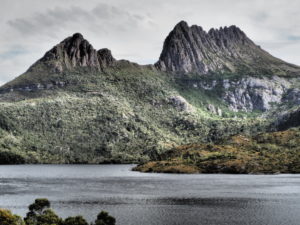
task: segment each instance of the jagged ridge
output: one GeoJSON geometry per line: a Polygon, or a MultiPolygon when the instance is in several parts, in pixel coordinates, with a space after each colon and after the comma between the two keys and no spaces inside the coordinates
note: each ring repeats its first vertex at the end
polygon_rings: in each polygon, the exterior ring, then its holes
{"type": "Polygon", "coordinates": [[[110,50],[106,49],[100,49],[99,51],[95,50],[91,44],[86,40],[84,38],[80,33],[76,33],[72,36],[67,38],[59,44],[54,47],[49,51],[45,55],[40,61],[55,61],[56,64],[54,66],[57,72],[61,72],[64,69],[71,69],[77,67],[88,67],[95,68],[99,70],[104,68],[112,64],[115,60],[111,54],[110,50]]]}
{"type": "Polygon", "coordinates": [[[300,72],[300,68],[294,65],[285,62],[272,56],[258,46],[251,40],[247,37],[245,33],[235,26],[226,27],[218,29],[212,29],[207,32],[202,29],[202,27],[194,25],[190,27],[185,21],[180,21],[170,33],[166,39],[159,60],[156,64],[157,68],[166,71],[185,73],[196,73],[200,74],[219,73],[223,73],[227,72],[232,73],[259,74],[263,75],[268,74],[285,75],[300,72]]]}

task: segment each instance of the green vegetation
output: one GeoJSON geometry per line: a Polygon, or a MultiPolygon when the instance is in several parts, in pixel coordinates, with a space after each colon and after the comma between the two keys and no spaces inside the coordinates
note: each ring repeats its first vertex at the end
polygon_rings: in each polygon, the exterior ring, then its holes
{"type": "Polygon", "coordinates": [[[65,218],[64,225],[88,225],[88,224],[85,219],[81,216],[78,216],[74,217],[70,217],[66,219],[65,218]]]}
{"type": "Polygon", "coordinates": [[[94,225],[114,225],[116,221],[114,217],[110,216],[107,212],[103,211],[99,213],[96,220],[94,225]]]}
{"type": "MultiPolygon", "coordinates": [[[[86,221],[82,216],[69,217],[65,219],[60,218],[50,207],[50,203],[48,199],[36,199],[34,203],[29,206],[29,211],[23,221],[21,217],[12,214],[9,210],[4,209],[0,209],[0,224],[3,225],[90,225],[86,221]]],[[[91,223],[91,225],[115,225],[116,221],[114,217],[110,216],[107,212],[101,211],[98,215],[94,223],[91,223]]]]}
{"type": "Polygon", "coordinates": [[[251,137],[242,136],[240,135],[234,136],[229,140],[217,145],[211,144],[194,144],[178,146],[160,155],[157,161],[153,161],[137,166],[134,170],[145,172],[185,173],[235,173],[239,174],[250,173],[300,173],[300,128],[294,128],[285,131],[279,132],[264,133],[251,137]]]}
{"type": "Polygon", "coordinates": [[[24,221],[19,216],[15,215],[12,214],[11,211],[4,209],[0,209],[0,219],[1,225],[25,225],[24,221]]]}
{"type": "Polygon", "coordinates": [[[254,118],[248,113],[241,113],[240,118],[235,118],[238,114],[229,111],[227,106],[219,102],[211,92],[191,91],[184,91],[184,83],[178,83],[173,76],[160,72],[149,66],[141,66],[125,61],[119,61],[116,65],[100,72],[82,68],[57,74],[46,75],[35,70],[29,71],[3,87],[7,87],[12,85],[23,86],[29,83],[51,84],[57,82],[64,82],[66,86],[49,90],[38,90],[30,92],[20,92],[16,91],[0,95],[0,163],[4,164],[11,163],[131,163],[135,162],[140,163],[155,159],[158,155],[173,146],[189,143],[218,141],[235,134],[244,133],[254,133],[263,131],[267,124],[265,120],[254,118]],[[191,105],[192,111],[182,110],[169,100],[171,96],[183,96],[191,105]],[[205,106],[210,103],[220,105],[227,118],[210,113],[205,106]],[[248,119],[243,119],[244,114],[248,119]]]}
{"type": "MultiPolygon", "coordinates": [[[[166,171],[183,172],[253,172],[277,170],[283,172],[293,170],[276,167],[277,157],[287,154],[288,162],[292,160],[288,154],[298,148],[266,142],[262,143],[255,139],[257,134],[299,126],[299,75],[300,67],[285,62],[274,57],[256,45],[238,28],[234,26],[223,29],[229,31],[213,30],[211,34],[195,33],[188,26],[183,20],[170,34],[166,40],[160,59],[156,65],[143,66],[124,60],[115,60],[108,49],[96,51],[78,32],[57,45],[48,52],[22,75],[0,87],[0,164],[41,163],[144,163],[150,161],[161,160],[145,164],[157,171],[164,160],[168,165],[166,171]],[[251,139],[251,145],[238,145],[224,141],[237,134],[251,139]],[[189,145],[184,153],[177,146],[186,146],[187,143],[202,143],[198,145],[189,145]],[[170,154],[169,148],[178,153],[177,157],[170,155],[162,160],[161,156],[170,154]],[[204,38],[207,43],[200,48],[197,43],[204,38]],[[268,167],[273,159],[275,165],[268,167]],[[170,72],[162,72],[159,67],[170,72]],[[194,54],[185,54],[191,50],[194,54]],[[186,74],[179,71],[191,71],[186,74]],[[263,162],[264,156],[269,162],[263,162]],[[202,55],[200,62],[198,54],[202,55]],[[244,163],[247,167],[241,168],[244,163]]],[[[81,223],[81,218],[71,218],[72,223],[81,223]]],[[[44,212],[51,218],[55,216],[51,210],[44,212]]]]}

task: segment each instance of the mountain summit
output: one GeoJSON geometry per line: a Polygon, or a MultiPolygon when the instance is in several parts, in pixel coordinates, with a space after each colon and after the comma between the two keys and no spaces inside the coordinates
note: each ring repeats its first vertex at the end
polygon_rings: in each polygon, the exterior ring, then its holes
{"type": "Polygon", "coordinates": [[[80,33],[76,33],[71,36],[65,39],[50,50],[46,52],[44,56],[32,65],[25,73],[8,83],[1,87],[2,89],[6,90],[17,87],[20,88],[38,84],[36,83],[48,83],[52,78],[52,82],[56,82],[57,76],[54,75],[61,75],[64,73],[81,69],[85,69],[95,71],[101,71],[108,67],[113,65],[116,61],[112,55],[111,51],[106,48],[101,49],[97,51],[80,33]]]}
{"type": "Polygon", "coordinates": [[[158,62],[156,64],[157,68],[166,71],[185,73],[207,74],[212,73],[235,73],[258,74],[271,74],[284,75],[293,73],[300,70],[300,68],[291,64],[285,62],[272,56],[258,46],[251,40],[246,35],[242,30],[235,26],[226,27],[218,29],[211,29],[207,32],[201,27],[196,25],[190,26],[184,21],[180,21],[169,34],[164,42],[163,49],[158,62]]]}
{"type": "Polygon", "coordinates": [[[69,37],[64,40],[59,44],[55,46],[49,51],[45,55],[40,61],[45,61],[51,63],[56,71],[59,72],[63,71],[65,69],[71,69],[77,67],[88,67],[95,68],[99,70],[104,67],[112,63],[113,63],[114,59],[111,54],[111,52],[107,49],[102,49],[98,51],[94,49],[92,45],[86,40],[84,39],[83,35],[79,33],[75,33],[73,36],[69,37]]]}

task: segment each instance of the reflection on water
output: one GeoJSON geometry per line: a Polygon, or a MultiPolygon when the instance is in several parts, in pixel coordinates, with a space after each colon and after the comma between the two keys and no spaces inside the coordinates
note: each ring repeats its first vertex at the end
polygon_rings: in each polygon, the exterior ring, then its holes
{"type": "Polygon", "coordinates": [[[117,224],[123,225],[174,225],[178,224],[209,225],[300,225],[300,175],[183,175],[161,174],[146,174],[130,171],[132,165],[20,165],[16,166],[0,166],[0,208],[10,208],[14,213],[25,215],[28,206],[37,197],[48,197],[55,211],[63,217],[80,214],[92,221],[100,210],[106,210],[117,218],[117,224]]]}

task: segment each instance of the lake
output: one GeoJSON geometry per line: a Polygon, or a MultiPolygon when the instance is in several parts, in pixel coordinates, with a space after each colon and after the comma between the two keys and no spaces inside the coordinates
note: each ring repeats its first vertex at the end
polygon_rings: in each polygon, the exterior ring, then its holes
{"type": "Polygon", "coordinates": [[[51,201],[52,207],[60,216],[65,217],[79,214],[84,216],[88,221],[93,221],[100,210],[106,210],[117,219],[117,224],[125,225],[229,225],[300,225],[300,175],[225,175],[197,174],[193,175],[161,174],[148,174],[130,171],[134,165],[13,165],[11,166],[0,166],[0,208],[6,208],[11,210],[15,213],[24,216],[27,211],[28,205],[32,203],[35,198],[46,197],[51,201]]]}

